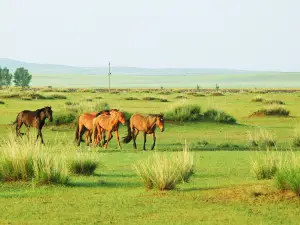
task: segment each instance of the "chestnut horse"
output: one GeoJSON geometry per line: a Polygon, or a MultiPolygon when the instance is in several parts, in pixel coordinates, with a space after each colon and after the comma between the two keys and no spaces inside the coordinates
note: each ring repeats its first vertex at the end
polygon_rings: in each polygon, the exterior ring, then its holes
{"type": "Polygon", "coordinates": [[[86,131],[86,144],[89,145],[91,138],[93,127],[93,119],[100,115],[108,115],[112,112],[119,111],[116,109],[112,109],[110,110],[106,110],[98,112],[84,113],[79,117],[76,130],[75,137],[75,141],[76,141],[78,146],[79,146],[82,138],[82,136],[86,131]]]}
{"type": "Polygon", "coordinates": [[[93,122],[93,144],[96,145],[100,142],[101,144],[102,136],[102,134],[106,131],[108,132],[107,141],[102,144],[102,147],[107,148],[108,144],[112,137],[112,132],[116,132],[116,137],[118,144],[119,149],[121,149],[118,130],[119,128],[119,123],[121,123],[124,125],[126,124],[126,120],[125,116],[123,112],[117,112],[111,113],[111,115],[101,115],[95,118],[93,122]]]}
{"type": "Polygon", "coordinates": [[[146,135],[148,134],[152,134],[153,138],[153,143],[151,149],[152,151],[155,147],[156,139],[155,133],[156,125],[163,133],[164,129],[164,116],[161,114],[151,114],[147,116],[144,116],[139,114],[135,114],[131,116],[131,117],[128,124],[127,123],[128,129],[128,135],[122,139],[124,143],[129,143],[133,138],[133,146],[135,149],[137,148],[136,143],[136,139],[139,132],[140,131],[144,133],[144,141],[143,150],[146,150],[146,135]]]}
{"type": "Polygon", "coordinates": [[[42,133],[42,129],[45,123],[45,119],[48,118],[51,123],[53,120],[52,114],[53,112],[50,106],[48,106],[34,111],[25,110],[19,113],[18,114],[16,119],[14,123],[12,124],[17,124],[16,127],[16,135],[19,136],[21,135],[20,130],[20,129],[24,123],[27,128],[27,136],[29,133],[29,127],[33,127],[37,128],[38,132],[36,140],[40,137],[41,139],[41,143],[44,144],[43,136],[42,133]]]}

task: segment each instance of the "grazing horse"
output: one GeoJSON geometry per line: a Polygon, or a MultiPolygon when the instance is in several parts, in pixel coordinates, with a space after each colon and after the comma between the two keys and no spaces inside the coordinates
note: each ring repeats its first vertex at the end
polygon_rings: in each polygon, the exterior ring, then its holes
{"type": "Polygon", "coordinates": [[[29,127],[33,127],[37,128],[38,132],[36,141],[40,136],[41,140],[41,143],[44,144],[43,136],[41,131],[45,123],[45,119],[48,118],[51,123],[53,119],[52,114],[53,112],[51,108],[52,107],[46,107],[42,108],[35,111],[24,110],[18,114],[16,120],[13,124],[17,124],[16,127],[16,135],[19,136],[21,135],[20,130],[20,129],[24,123],[27,128],[27,135],[29,132],[29,127]]]}
{"type": "Polygon", "coordinates": [[[148,116],[144,116],[139,114],[135,114],[131,116],[131,117],[128,124],[127,123],[128,129],[128,135],[122,139],[124,143],[129,143],[133,138],[133,146],[135,149],[137,148],[136,143],[136,139],[139,132],[140,131],[144,133],[144,143],[143,150],[146,150],[145,146],[146,144],[146,135],[148,134],[152,134],[153,138],[153,144],[151,150],[153,150],[155,146],[156,140],[155,132],[156,126],[163,132],[164,130],[164,116],[161,114],[151,114],[148,116]]]}
{"type": "Polygon", "coordinates": [[[79,117],[76,130],[75,137],[75,141],[76,141],[78,146],[79,146],[82,138],[82,136],[86,131],[86,144],[89,145],[91,138],[93,127],[93,119],[100,115],[109,115],[111,111],[112,112],[117,111],[119,110],[113,109],[109,110],[106,110],[99,112],[84,113],[79,117]]]}
{"type": "Polygon", "coordinates": [[[121,149],[118,130],[119,128],[119,123],[122,123],[124,126],[126,123],[126,119],[124,113],[122,112],[116,111],[118,112],[115,112],[110,115],[101,115],[95,118],[93,122],[93,144],[96,145],[100,142],[101,143],[102,138],[102,135],[106,130],[108,133],[107,141],[104,140],[104,144],[101,144],[103,148],[107,148],[108,144],[112,137],[112,132],[116,132],[116,137],[118,144],[119,149],[121,149]]]}

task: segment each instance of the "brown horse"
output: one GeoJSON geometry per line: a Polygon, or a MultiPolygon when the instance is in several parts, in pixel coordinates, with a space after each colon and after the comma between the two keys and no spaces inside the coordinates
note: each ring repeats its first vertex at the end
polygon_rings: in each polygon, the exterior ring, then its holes
{"type": "Polygon", "coordinates": [[[106,110],[99,112],[84,113],[79,117],[76,130],[75,137],[75,141],[76,141],[78,146],[79,146],[82,138],[82,136],[86,131],[86,144],[89,145],[91,138],[93,127],[93,119],[100,115],[109,115],[111,111],[112,112],[117,111],[119,110],[113,109],[109,110],[106,110]]]}
{"type": "Polygon", "coordinates": [[[52,114],[53,112],[51,108],[52,107],[46,107],[42,108],[35,111],[24,110],[18,114],[16,120],[13,124],[17,124],[16,127],[16,135],[19,136],[21,135],[20,130],[20,129],[24,123],[27,128],[27,135],[29,132],[29,127],[33,127],[37,128],[38,132],[36,141],[40,136],[42,144],[44,144],[43,136],[41,131],[45,123],[45,119],[48,118],[51,123],[53,119],[52,114]]]}
{"type": "Polygon", "coordinates": [[[101,115],[95,118],[93,122],[94,126],[93,127],[93,144],[96,145],[102,140],[102,135],[106,130],[108,133],[107,141],[104,140],[104,146],[102,143],[102,147],[107,148],[108,144],[112,137],[112,132],[116,132],[116,137],[118,144],[119,149],[121,149],[118,130],[119,128],[119,123],[121,123],[124,125],[126,124],[126,120],[125,116],[123,112],[115,112],[110,115],[101,115]],[[98,135],[96,134],[99,133],[98,135]]]}
{"type": "Polygon", "coordinates": [[[163,132],[164,130],[164,116],[161,114],[151,114],[148,116],[144,116],[139,114],[135,114],[131,116],[131,117],[128,124],[127,123],[128,129],[128,135],[122,139],[124,143],[129,143],[133,138],[133,146],[135,149],[137,148],[136,143],[136,139],[139,132],[140,131],[144,133],[144,143],[143,150],[146,150],[146,135],[148,134],[152,134],[153,138],[153,144],[151,150],[153,150],[155,146],[156,140],[155,132],[156,126],[163,132]]]}

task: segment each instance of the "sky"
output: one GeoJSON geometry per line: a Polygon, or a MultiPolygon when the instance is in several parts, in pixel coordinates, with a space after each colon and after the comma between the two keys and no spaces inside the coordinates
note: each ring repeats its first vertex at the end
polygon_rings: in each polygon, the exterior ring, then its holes
{"type": "Polygon", "coordinates": [[[7,58],[29,62],[71,65],[76,66],[106,66],[109,60],[113,65],[122,66],[130,66],[150,68],[221,68],[255,70],[300,71],[300,1],[295,0],[148,0],[27,0],[0,0],[0,58],[7,58]]]}

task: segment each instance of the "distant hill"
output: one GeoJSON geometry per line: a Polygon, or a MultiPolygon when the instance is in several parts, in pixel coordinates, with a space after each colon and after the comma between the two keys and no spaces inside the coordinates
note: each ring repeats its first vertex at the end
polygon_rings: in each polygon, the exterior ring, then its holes
{"type": "MultiPolygon", "coordinates": [[[[108,74],[108,67],[79,67],[62,65],[48,64],[44,64],[30,63],[13,60],[10,59],[0,58],[0,67],[8,67],[12,71],[19,67],[24,67],[29,70],[33,74],[92,74],[108,74]]],[[[188,68],[163,68],[151,69],[147,68],[127,67],[116,67],[112,66],[112,74],[121,74],[152,75],[196,75],[221,74],[241,74],[262,73],[266,73],[268,72],[256,71],[249,71],[226,69],[188,68]]]]}

